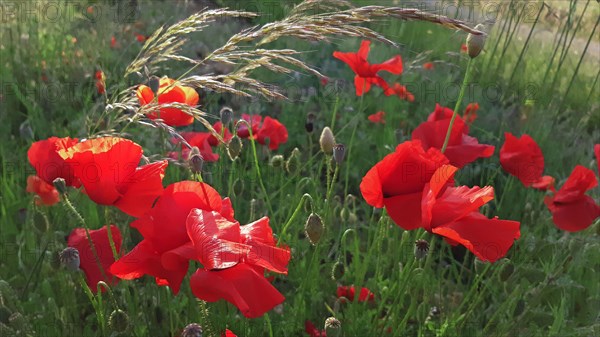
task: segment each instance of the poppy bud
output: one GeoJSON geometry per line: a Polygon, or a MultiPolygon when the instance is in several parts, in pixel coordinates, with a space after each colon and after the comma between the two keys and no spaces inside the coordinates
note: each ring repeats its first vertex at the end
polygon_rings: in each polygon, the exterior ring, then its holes
{"type": "Polygon", "coordinates": [[[322,132],[322,133],[320,137],[320,146],[322,151],[327,154],[332,154],[334,145],[335,145],[335,139],[333,133],[329,127],[325,127],[322,132]]]}
{"type": "Polygon", "coordinates": [[[335,281],[341,279],[343,276],[345,271],[345,267],[343,263],[340,261],[335,261],[337,262],[333,265],[331,273],[331,279],[335,281]]]}
{"type": "Polygon", "coordinates": [[[56,189],[59,193],[63,195],[65,194],[67,190],[66,183],[65,179],[61,178],[57,178],[53,180],[53,184],[56,189]]]}
{"type": "Polygon", "coordinates": [[[284,165],[284,157],[281,155],[276,155],[271,158],[270,163],[273,168],[282,168],[284,165]]]}
{"type": "Polygon", "coordinates": [[[420,260],[426,257],[428,253],[429,249],[429,243],[425,240],[420,239],[415,241],[415,246],[414,253],[416,260],[420,260]]]}
{"type": "Polygon", "coordinates": [[[340,212],[340,219],[344,222],[348,221],[350,211],[346,208],[342,208],[342,210],[340,212]]]}
{"type": "Polygon", "coordinates": [[[354,212],[350,212],[349,216],[348,221],[350,224],[354,224],[358,221],[358,217],[357,216],[354,212]]]}
{"type": "Polygon", "coordinates": [[[325,335],[329,337],[336,337],[340,336],[341,332],[341,323],[337,318],[333,317],[330,317],[325,320],[325,335]]]}
{"type": "Polygon", "coordinates": [[[192,173],[197,174],[201,173],[202,171],[204,161],[201,154],[200,153],[199,149],[197,147],[193,147],[189,154],[188,159],[188,164],[192,172],[192,173]]]}
{"type": "Polygon", "coordinates": [[[155,77],[154,75],[150,77],[148,81],[148,87],[151,89],[155,96],[157,96],[160,85],[160,80],[156,75],[155,77]]]}
{"type": "Polygon", "coordinates": [[[306,122],[305,124],[305,128],[308,133],[312,133],[314,130],[314,126],[315,114],[311,112],[307,116],[306,122]]]}
{"type": "Polygon", "coordinates": [[[333,148],[333,157],[335,161],[338,166],[342,164],[345,154],[345,146],[342,144],[335,144],[333,148]]]}
{"type": "Polygon", "coordinates": [[[300,151],[298,148],[294,148],[288,159],[286,163],[286,168],[287,172],[293,175],[297,173],[299,171],[301,163],[300,160],[300,151]]]}
{"type": "MultiPolygon", "coordinates": [[[[471,58],[477,57],[483,48],[485,43],[486,38],[486,34],[478,35],[468,34],[466,41],[468,53],[471,58]]],[[[479,24],[474,29],[482,31],[486,27],[482,24],[479,24]]]]}
{"type": "Polygon", "coordinates": [[[76,248],[72,247],[67,247],[59,254],[59,258],[62,264],[68,269],[73,271],[77,271],[79,269],[80,263],[80,259],[79,252],[76,248]]]}
{"type": "Polygon", "coordinates": [[[125,332],[127,330],[129,323],[129,318],[127,314],[123,311],[119,309],[115,310],[110,314],[108,322],[109,326],[114,332],[121,333],[125,332]]]}
{"type": "Polygon", "coordinates": [[[324,230],[324,226],[322,220],[319,215],[315,214],[316,213],[311,213],[308,218],[305,225],[305,233],[312,245],[316,245],[320,240],[324,230]]]}
{"type": "Polygon", "coordinates": [[[191,323],[185,327],[181,335],[181,337],[202,337],[203,335],[203,330],[201,326],[199,324],[195,323],[191,323]]]}
{"type": "Polygon", "coordinates": [[[232,119],[233,115],[233,112],[231,108],[227,107],[223,107],[220,111],[220,119],[223,125],[224,126],[230,123],[232,119]]]}
{"type": "Polygon", "coordinates": [[[233,160],[238,157],[241,152],[243,145],[241,139],[236,135],[234,135],[229,142],[227,147],[227,151],[229,156],[231,160],[233,160]]]}

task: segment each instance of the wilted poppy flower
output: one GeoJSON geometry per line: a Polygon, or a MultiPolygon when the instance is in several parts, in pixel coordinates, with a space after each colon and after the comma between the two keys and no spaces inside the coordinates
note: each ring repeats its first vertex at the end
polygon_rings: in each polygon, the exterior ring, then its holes
{"type": "MultiPolygon", "coordinates": [[[[338,286],[337,291],[337,297],[339,298],[344,297],[351,301],[355,299],[355,286],[338,286]]],[[[374,294],[367,288],[361,287],[358,299],[359,302],[372,301],[374,300],[374,294]]]]}
{"type": "MultiPolygon", "coordinates": [[[[115,261],[106,226],[96,230],[88,230],[97,256],[100,261],[97,260],[89,241],[84,228],[76,228],[70,234],[67,243],[69,247],[74,247],[79,251],[80,261],[80,267],[84,272],[86,276],[86,281],[92,292],[97,293],[97,282],[103,281],[110,285],[115,285],[118,281],[109,270],[110,265],[115,261]],[[102,268],[100,270],[99,262],[102,268]]],[[[119,229],[114,225],[110,225],[111,235],[117,254],[119,254],[121,249],[122,239],[119,229]]],[[[106,290],[101,286],[102,291],[106,290]]]]}
{"type": "Polygon", "coordinates": [[[425,186],[421,205],[422,211],[422,224],[427,231],[442,236],[449,244],[454,245],[460,244],[467,248],[481,260],[493,262],[505,255],[515,240],[520,237],[520,223],[516,221],[502,220],[497,218],[489,219],[479,212],[479,208],[494,199],[494,189],[490,185],[482,188],[477,186],[470,188],[466,186],[452,187],[449,183],[458,169],[453,166],[447,165],[439,168],[431,178],[430,183],[425,186]]]}
{"type": "Polygon", "coordinates": [[[73,168],[59,154],[59,150],[64,150],[78,143],[78,139],[51,137],[46,140],[39,141],[32,144],[28,151],[28,158],[30,163],[36,171],[38,176],[44,181],[49,184],[53,184],[53,181],[57,178],[64,178],[67,186],[73,186],[78,187],[80,184],[79,180],[74,176],[73,168]]]}
{"type": "Polygon", "coordinates": [[[549,176],[542,177],[544,169],[544,159],[542,151],[538,145],[529,135],[525,134],[518,138],[508,132],[505,132],[505,141],[500,150],[500,163],[504,170],[510,174],[516,177],[522,182],[524,186],[530,186],[544,190],[553,185],[554,179],[549,176]]]}
{"type": "MultiPolygon", "coordinates": [[[[454,121],[448,145],[444,154],[449,159],[451,164],[460,168],[473,161],[479,158],[489,157],[493,155],[495,147],[491,145],[479,144],[477,139],[468,135],[468,126],[460,116],[457,116],[454,121]]],[[[412,139],[421,141],[424,149],[436,148],[441,149],[444,143],[446,135],[452,116],[452,110],[436,104],[436,109],[429,116],[426,122],[421,123],[412,133],[412,139]]]]}
{"type": "Polygon", "coordinates": [[[188,269],[189,260],[197,256],[187,233],[186,222],[188,215],[192,209],[201,209],[219,212],[228,220],[233,221],[233,211],[229,198],[222,199],[216,190],[207,184],[193,181],[183,181],[168,186],[151,210],[130,225],[135,228],[145,237],[134,249],[114,263],[111,267],[111,272],[118,277],[124,279],[134,279],[147,275],[155,276],[157,285],[168,285],[176,295],[188,269]]]}
{"type": "Polygon", "coordinates": [[[477,103],[471,103],[469,104],[468,104],[463,115],[463,119],[467,122],[465,123],[471,124],[474,122],[477,117],[477,112],[479,108],[479,104],[477,103]]]}
{"type": "Polygon", "coordinates": [[[396,224],[407,230],[411,230],[421,227],[421,203],[424,186],[428,183],[436,170],[441,166],[448,163],[448,159],[436,148],[430,148],[427,152],[423,148],[420,141],[407,141],[398,145],[393,153],[386,156],[366,173],[360,185],[361,193],[368,204],[377,208],[385,207],[389,215],[396,224]]]}
{"type": "Polygon", "coordinates": [[[385,112],[383,111],[379,111],[374,114],[372,114],[368,116],[368,120],[374,123],[386,124],[385,123],[385,112]]]}
{"type": "Polygon", "coordinates": [[[427,70],[432,70],[434,68],[434,64],[432,62],[428,62],[423,64],[423,68],[427,70]]]}
{"type": "Polygon", "coordinates": [[[50,206],[56,204],[59,200],[59,193],[53,185],[46,182],[39,177],[34,175],[30,175],[27,179],[27,183],[26,192],[31,193],[35,193],[40,198],[36,200],[36,205],[46,205],[50,206]]]}
{"type": "Polygon", "coordinates": [[[266,143],[266,139],[269,139],[269,143],[268,145],[270,150],[274,150],[278,149],[279,145],[287,142],[288,138],[288,132],[286,127],[282,123],[275,119],[267,116],[264,120],[262,125],[258,131],[256,135],[256,139],[258,143],[265,145],[266,143]]]}
{"type": "Polygon", "coordinates": [[[366,40],[363,40],[359,50],[357,53],[345,53],[337,51],[333,53],[334,57],[346,63],[356,74],[354,81],[357,96],[361,96],[370,90],[371,84],[379,86],[385,90],[389,89],[389,86],[382,77],[378,75],[378,71],[386,71],[397,75],[402,73],[403,69],[401,57],[398,55],[380,64],[371,64],[367,62],[367,59],[370,48],[370,41],[366,40]]]}
{"type": "MultiPolygon", "coordinates": [[[[224,141],[228,142],[233,136],[227,127],[223,129],[222,122],[218,121],[213,125],[213,129],[220,135],[222,136],[224,141]]],[[[219,144],[219,140],[211,133],[209,133],[210,135],[208,139],[209,144],[212,146],[218,146],[219,144]]]]}
{"type": "Polygon", "coordinates": [[[311,337],[326,337],[326,331],[317,329],[315,325],[309,320],[305,320],[305,332],[311,337]]]}
{"type": "Polygon", "coordinates": [[[280,248],[275,246],[275,242],[268,218],[264,217],[250,224],[241,227],[237,221],[227,219],[222,215],[214,211],[195,209],[189,215],[187,221],[187,231],[196,252],[195,259],[203,263],[204,269],[198,269],[191,279],[190,285],[195,296],[205,301],[212,302],[223,299],[237,306],[245,317],[254,318],[262,315],[277,305],[283,302],[284,298],[269,282],[264,276],[264,269],[279,273],[287,274],[287,265],[291,256],[289,248],[280,248]]]}
{"type": "MultiPolygon", "coordinates": [[[[247,121],[251,126],[252,135],[255,136],[259,130],[260,124],[262,120],[262,116],[258,115],[253,115],[243,114],[241,119],[247,121]]],[[[248,138],[250,135],[247,124],[245,123],[239,123],[238,126],[237,133],[238,137],[243,138],[248,138]]]]}
{"type": "MultiPolygon", "coordinates": [[[[182,103],[193,107],[198,105],[199,97],[196,91],[192,88],[178,85],[175,80],[166,77],[162,77],[159,82],[158,97],[158,104],[175,103],[182,103]]],[[[161,108],[158,113],[154,111],[146,115],[151,119],[155,119],[159,118],[163,120],[165,124],[172,126],[185,126],[193,123],[194,117],[176,108],[161,108]]],[[[151,88],[145,85],[140,85],[136,92],[138,98],[141,106],[143,106],[154,102],[155,96],[151,88]]]]}
{"type": "Polygon", "coordinates": [[[98,94],[102,95],[103,94],[105,93],[105,77],[104,73],[100,70],[97,70],[95,74],[95,79],[96,79],[95,83],[97,90],[98,94]]]}
{"type": "Polygon", "coordinates": [[[387,96],[395,95],[399,97],[401,99],[405,100],[409,102],[414,102],[415,98],[413,94],[409,92],[405,86],[398,83],[394,83],[393,87],[387,88],[383,93],[387,96]]]}
{"type": "Polygon", "coordinates": [[[559,229],[574,232],[583,230],[590,226],[600,215],[600,208],[591,197],[584,194],[589,190],[599,185],[593,171],[581,165],[577,165],[561,188],[555,194],[545,197],[545,203],[552,214],[554,223],[559,229]]]}
{"type": "Polygon", "coordinates": [[[102,205],[113,205],[129,215],[139,217],[149,210],[156,199],[163,191],[162,180],[167,161],[158,162],[138,167],[143,152],[141,146],[129,140],[116,137],[105,137],[101,138],[90,139],[59,151],[60,157],[73,168],[75,175],[83,184],[86,193],[92,201],[102,205]]]}
{"type": "MultiPolygon", "coordinates": [[[[182,132],[181,135],[192,147],[197,147],[199,150],[202,157],[205,162],[214,162],[219,159],[219,155],[213,152],[212,148],[210,145],[210,138],[213,137],[211,133],[205,132],[182,132]]],[[[183,159],[187,159],[189,154],[190,149],[182,144],[182,155],[183,159]]],[[[176,138],[174,141],[177,142],[176,138]]]]}

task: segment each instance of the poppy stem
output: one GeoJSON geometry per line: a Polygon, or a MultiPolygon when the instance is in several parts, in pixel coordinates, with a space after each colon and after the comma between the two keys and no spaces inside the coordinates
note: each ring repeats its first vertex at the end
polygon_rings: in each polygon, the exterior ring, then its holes
{"type": "Polygon", "coordinates": [[[467,67],[464,78],[455,107],[453,111],[452,117],[449,124],[445,139],[442,147],[441,152],[444,153],[448,145],[452,131],[453,125],[457,115],[460,108],[461,102],[464,96],[467,87],[471,77],[472,69],[473,58],[470,58],[468,62],[467,67]]]}
{"type": "Polygon", "coordinates": [[[314,210],[313,209],[313,200],[311,196],[307,193],[305,193],[301,198],[301,199],[296,208],[292,214],[292,215],[283,227],[279,235],[278,245],[280,244],[279,243],[283,237],[287,229],[291,224],[297,216],[305,202],[305,198],[309,200],[311,209],[311,214],[314,210]]]}
{"type": "Polygon", "coordinates": [[[271,216],[275,214],[271,205],[270,199],[263,181],[262,177],[257,153],[254,136],[252,132],[252,125],[248,122],[242,119],[237,123],[245,123],[247,126],[249,134],[249,138],[251,145],[254,161],[256,173],[263,193],[271,216]]]}

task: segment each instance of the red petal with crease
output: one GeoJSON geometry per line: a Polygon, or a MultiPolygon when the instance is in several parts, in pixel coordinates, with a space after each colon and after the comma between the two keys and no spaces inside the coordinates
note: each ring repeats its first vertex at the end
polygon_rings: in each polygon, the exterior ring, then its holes
{"type": "Polygon", "coordinates": [[[525,134],[518,138],[508,132],[505,132],[505,141],[500,150],[500,163],[504,170],[510,174],[516,177],[522,182],[524,186],[530,186],[541,179],[544,169],[544,158],[541,149],[535,141],[530,136],[525,134]]]}

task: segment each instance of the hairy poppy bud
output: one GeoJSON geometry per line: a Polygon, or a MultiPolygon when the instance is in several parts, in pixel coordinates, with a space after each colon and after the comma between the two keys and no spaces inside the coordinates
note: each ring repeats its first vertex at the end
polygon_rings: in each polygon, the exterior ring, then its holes
{"type": "Polygon", "coordinates": [[[192,172],[192,173],[197,174],[201,173],[202,171],[204,161],[202,157],[198,148],[197,147],[193,147],[189,154],[188,159],[188,164],[192,172]]]}
{"type": "Polygon", "coordinates": [[[322,151],[327,154],[332,154],[334,145],[335,145],[335,139],[333,133],[329,127],[325,127],[322,132],[320,138],[320,146],[322,151]]]}
{"type": "MultiPolygon", "coordinates": [[[[471,58],[477,57],[483,48],[485,43],[486,38],[486,34],[478,35],[468,34],[466,41],[468,53],[471,58]]],[[[479,23],[474,29],[481,31],[485,29],[485,25],[479,23]]]]}
{"type": "Polygon", "coordinates": [[[148,81],[148,87],[151,89],[155,96],[159,93],[158,92],[160,85],[160,80],[156,75],[155,77],[154,75],[150,77],[148,81]]]}
{"type": "Polygon", "coordinates": [[[80,265],[80,259],[79,252],[76,248],[72,247],[67,247],[59,254],[59,258],[62,264],[68,269],[74,271],[78,270],[80,265]]]}
{"type": "Polygon", "coordinates": [[[230,123],[232,119],[233,115],[233,111],[231,108],[227,107],[223,107],[220,111],[220,119],[221,121],[224,126],[230,123]]]}
{"type": "Polygon", "coordinates": [[[201,326],[199,324],[195,323],[191,323],[185,327],[181,335],[181,337],[202,337],[203,335],[203,330],[201,326]]]}
{"type": "Polygon", "coordinates": [[[275,168],[282,168],[284,165],[285,158],[281,155],[276,155],[272,157],[270,161],[271,166],[275,168]]]}
{"type": "Polygon", "coordinates": [[[330,317],[325,320],[325,326],[324,324],[325,332],[326,336],[331,337],[336,337],[340,336],[341,332],[341,323],[337,318],[333,317],[330,317]]]}
{"type": "Polygon", "coordinates": [[[337,262],[333,265],[331,273],[331,279],[335,281],[341,279],[343,276],[345,271],[345,267],[343,263],[340,261],[335,261],[337,262]]]}
{"type": "Polygon", "coordinates": [[[315,114],[311,112],[307,116],[306,122],[305,124],[305,128],[308,133],[312,133],[314,130],[314,126],[315,114]]]}
{"type": "Polygon", "coordinates": [[[128,315],[122,310],[118,309],[116,310],[115,310],[110,314],[108,322],[109,326],[114,332],[121,333],[125,332],[128,328],[129,324],[129,319],[128,315]]]}
{"type": "Polygon", "coordinates": [[[316,213],[311,213],[308,218],[305,225],[305,233],[312,245],[316,245],[320,240],[324,230],[324,226],[322,220],[319,215],[315,214],[316,213]]]}
{"type": "Polygon", "coordinates": [[[241,139],[236,135],[234,135],[232,139],[229,142],[227,147],[227,151],[229,156],[231,160],[233,160],[238,157],[241,152],[243,145],[241,139]]]}
{"type": "Polygon", "coordinates": [[[65,179],[61,178],[57,178],[53,180],[53,184],[56,189],[59,193],[63,195],[67,192],[67,188],[65,179]]]}
{"type": "Polygon", "coordinates": [[[291,174],[295,174],[299,171],[301,163],[300,158],[300,151],[298,148],[294,148],[291,153],[290,156],[286,162],[286,168],[287,172],[291,174]]]}
{"type": "Polygon", "coordinates": [[[429,243],[425,240],[421,240],[421,239],[415,241],[415,247],[414,252],[416,260],[420,260],[426,257],[428,253],[429,249],[429,243]]]}
{"type": "Polygon", "coordinates": [[[342,144],[335,144],[333,148],[333,157],[335,161],[338,166],[342,164],[345,154],[345,146],[342,144]]]}

